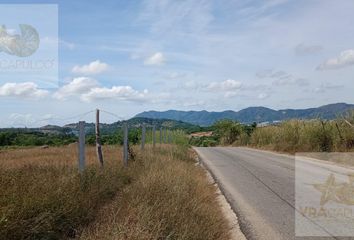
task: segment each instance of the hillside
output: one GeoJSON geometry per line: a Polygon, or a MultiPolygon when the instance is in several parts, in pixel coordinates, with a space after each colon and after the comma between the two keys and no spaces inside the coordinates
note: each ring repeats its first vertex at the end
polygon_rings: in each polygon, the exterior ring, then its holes
{"type": "MultiPolygon", "coordinates": [[[[135,117],[128,120],[127,121],[129,128],[138,128],[145,124],[147,128],[151,128],[154,124],[157,130],[161,128],[159,127],[168,128],[172,130],[177,129],[184,130],[187,132],[192,132],[201,130],[199,126],[184,122],[175,120],[167,119],[154,119],[139,117],[135,117]]],[[[78,127],[77,124],[79,123],[73,123],[62,126],[47,125],[39,128],[4,128],[0,129],[0,132],[15,133],[40,133],[45,134],[64,135],[77,134],[78,127]]],[[[104,123],[100,123],[100,129],[102,134],[109,134],[113,133],[122,128],[124,121],[119,121],[110,124],[104,123]]],[[[86,123],[85,129],[87,134],[92,134],[95,130],[95,123],[86,123]]]]}
{"type": "Polygon", "coordinates": [[[237,112],[229,110],[229,111],[218,112],[198,111],[184,111],[170,110],[162,112],[156,111],[148,111],[137,114],[136,117],[142,117],[158,119],[171,119],[179,121],[182,121],[202,126],[207,126],[211,125],[216,121],[222,119],[230,119],[239,121],[243,123],[262,122],[267,122],[280,121],[293,118],[306,119],[320,118],[325,119],[333,119],[339,115],[341,115],[354,108],[354,104],[336,103],[317,107],[319,108],[297,109],[291,109],[275,110],[264,107],[250,107],[237,112]]]}
{"type": "MultiPolygon", "coordinates": [[[[128,120],[127,119],[127,123],[129,128],[137,128],[142,126],[142,124],[146,124],[146,127],[151,128],[155,124],[157,131],[161,127],[172,129],[179,129],[187,131],[187,132],[192,131],[198,131],[200,127],[192,124],[176,120],[166,119],[155,119],[140,117],[135,117],[128,120]]],[[[107,124],[104,123],[100,124],[100,130],[102,134],[107,134],[112,133],[122,128],[124,121],[118,121],[118,122],[107,124]]],[[[94,133],[95,124],[93,123],[86,123],[86,133],[94,133]]],[[[77,123],[72,123],[74,124],[69,124],[64,126],[64,128],[70,128],[73,132],[77,132],[77,123]]]]}

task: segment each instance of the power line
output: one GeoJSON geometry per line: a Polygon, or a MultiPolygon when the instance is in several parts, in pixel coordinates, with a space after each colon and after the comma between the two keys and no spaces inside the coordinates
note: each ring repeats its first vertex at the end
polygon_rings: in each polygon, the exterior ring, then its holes
{"type": "Polygon", "coordinates": [[[38,125],[46,121],[66,121],[72,119],[82,120],[83,118],[89,114],[94,112],[96,110],[91,110],[87,112],[86,112],[71,116],[71,117],[64,118],[56,117],[50,117],[39,119],[34,120],[24,123],[17,124],[15,125],[20,125],[26,127],[33,127],[34,125],[38,125]]]}
{"type": "MultiPolygon", "coordinates": [[[[88,115],[95,112],[97,110],[95,109],[96,110],[92,110],[82,113],[78,114],[68,117],[64,118],[58,117],[50,117],[39,119],[34,120],[24,124],[22,123],[17,125],[21,125],[25,127],[30,127],[36,125],[37,125],[46,121],[67,121],[73,119],[79,121],[81,120],[88,115]]],[[[125,119],[122,117],[116,114],[109,111],[103,109],[99,109],[100,111],[115,117],[116,118],[120,121],[124,121],[125,119]]]]}
{"type": "Polygon", "coordinates": [[[125,119],[114,113],[101,109],[99,109],[100,111],[111,115],[114,116],[120,120],[125,120],[125,119]]]}

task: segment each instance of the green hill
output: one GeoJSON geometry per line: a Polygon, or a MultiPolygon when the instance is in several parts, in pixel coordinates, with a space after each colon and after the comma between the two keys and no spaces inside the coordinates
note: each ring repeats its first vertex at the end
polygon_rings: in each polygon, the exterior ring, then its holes
{"type": "Polygon", "coordinates": [[[184,111],[170,110],[161,112],[157,111],[148,111],[137,114],[136,117],[143,117],[157,119],[171,119],[179,121],[182,121],[202,126],[209,126],[221,119],[227,119],[236,120],[242,123],[247,123],[247,124],[255,122],[259,123],[264,122],[282,121],[283,120],[296,118],[299,119],[312,119],[316,118],[329,119],[333,119],[340,115],[344,114],[350,110],[354,110],[354,104],[339,103],[321,106],[317,108],[299,109],[291,109],[275,110],[264,107],[250,107],[237,112],[229,110],[229,111],[218,112],[198,111],[184,111]]]}

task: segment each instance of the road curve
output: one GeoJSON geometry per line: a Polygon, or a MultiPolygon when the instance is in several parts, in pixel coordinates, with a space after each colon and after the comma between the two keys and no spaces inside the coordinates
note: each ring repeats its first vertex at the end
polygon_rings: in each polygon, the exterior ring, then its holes
{"type": "MultiPolygon", "coordinates": [[[[271,152],[239,147],[218,147],[206,148],[196,147],[195,149],[204,165],[209,169],[218,183],[232,207],[238,216],[242,231],[249,240],[258,239],[272,240],[313,239],[354,239],[350,237],[335,237],[329,233],[326,237],[295,237],[295,165],[294,156],[283,154],[278,154],[271,152]]],[[[331,168],[332,165],[320,162],[310,164],[305,161],[302,168],[307,171],[301,178],[307,179],[320,167],[331,168]]],[[[304,219],[305,224],[310,226],[312,222],[304,219]]],[[[323,229],[318,228],[319,235],[323,235],[323,229]]]]}

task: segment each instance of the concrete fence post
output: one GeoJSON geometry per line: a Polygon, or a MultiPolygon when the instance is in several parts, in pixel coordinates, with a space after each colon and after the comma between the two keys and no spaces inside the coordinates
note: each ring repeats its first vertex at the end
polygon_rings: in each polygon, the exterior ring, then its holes
{"type": "Polygon", "coordinates": [[[141,146],[141,150],[144,150],[145,143],[146,133],[146,127],[144,123],[142,126],[142,131],[141,146]]]}
{"type": "Polygon", "coordinates": [[[79,172],[82,173],[84,171],[85,167],[85,121],[80,121],[78,125],[79,137],[78,145],[79,159],[79,166],[78,164],[79,172]]]}
{"type": "Polygon", "coordinates": [[[152,138],[153,142],[153,148],[155,148],[156,142],[156,127],[157,126],[153,125],[152,136],[153,140],[152,138]]]}
{"type": "Polygon", "coordinates": [[[124,123],[123,126],[123,162],[124,166],[127,166],[128,164],[128,128],[127,123],[124,123]]]}
{"type": "Polygon", "coordinates": [[[96,149],[97,157],[101,167],[103,167],[103,159],[102,148],[100,138],[99,118],[99,109],[96,109],[96,122],[95,126],[96,142],[96,149]]]}

